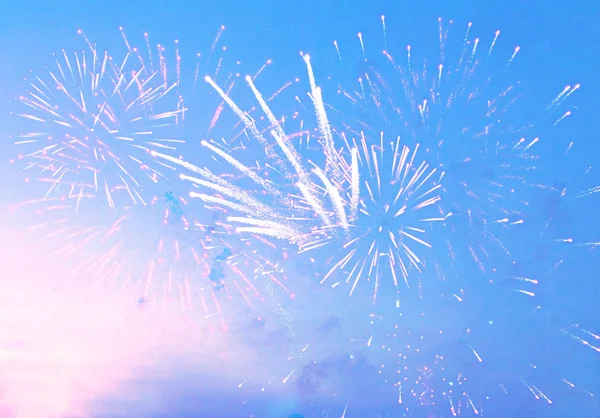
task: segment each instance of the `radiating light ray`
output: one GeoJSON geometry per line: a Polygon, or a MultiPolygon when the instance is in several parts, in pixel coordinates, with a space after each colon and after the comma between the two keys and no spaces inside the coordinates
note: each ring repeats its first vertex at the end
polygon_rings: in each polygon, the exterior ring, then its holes
{"type": "MultiPolygon", "coordinates": [[[[283,216],[274,211],[271,207],[264,204],[244,190],[219,177],[211,172],[207,169],[196,166],[190,163],[161,153],[153,152],[153,156],[163,159],[187,169],[192,172],[204,178],[193,177],[185,174],[181,174],[180,178],[191,182],[238,201],[236,202],[226,200],[221,197],[209,195],[197,192],[191,192],[190,197],[195,198],[199,198],[211,204],[220,204],[231,209],[259,218],[269,217],[273,222],[277,222],[277,229],[284,235],[280,236],[294,242],[299,233],[285,220],[283,216]]],[[[265,231],[265,233],[271,231],[271,227],[265,231]]],[[[260,234],[260,229],[255,231],[260,234]]]]}
{"type": "MultiPolygon", "coordinates": [[[[282,172],[286,179],[293,181],[298,189],[326,224],[330,223],[329,219],[322,208],[322,204],[314,198],[312,190],[315,186],[308,180],[308,175],[298,159],[295,149],[285,143],[289,139],[281,124],[275,117],[259,91],[254,85],[250,77],[245,78],[272,125],[275,129],[271,133],[286,157],[287,161],[297,173],[292,175],[284,160],[276,153],[273,147],[256,127],[253,121],[248,117],[241,110],[208,76],[207,81],[222,97],[244,124],[254,138],[258,140],[263,146],[268,158],[275,160],[277,166],[282,172]]],[[[253,180],[272,194],[275,194],[271,189],[266,187],[266,183],[255,176],[249,175],[253,180]]],[[[246,173],[249,173],[243,165],[229,156],[227,160],[246,173]]],[[[333,202],[337,206],[339,219],[344,223],[345,214],[337,201],[333,202]]],[[[328,126],[325,120],[319,128],[327,130],[328,126]]],[[[329,140],[323,146],[332,152],[329,140]]],[[[314,103],[319,115],[320,110],[318,101],[314,103]]],[[[320,180],[328,182],[326,176],[322,175],[320,180]]],[[[333,186],[329,182],[330,189],[333,186]]]]}
{"type": "MultiPolygon", "coordinates": [[[[308,160],[313,167],[311,177],[297,151],[293,148],[283,127],[268,105],[250,77],[246,80],[272,127],[272,135],[277,146],[268,140],[250,117],[238,107],[231,97],[210,78],[205,78],[244,124],[248,133],[261,143],[268,159],[274,162],[278,172],[288,184],[282,186],[297,190],[292,199],[282,198],[282,192],[274,187],[273,181],[259,176],[252,167],[246,165],[220,147],[217,141],[202,141],[203,144],[253,182],[267,195],[273,204],[266,206],[255,197],[231,183],[216,179],[215,175],[190,163],[154,152],[152,155],[183,167],[200,175],[209,181],[184,175],[180,177],[218,194],[214,196],[204,193],[192,192],[191,196],[241,212],[252,217],[231,216],[231,221],[248,225],[238,227],[238,232],[252,232],[282,238],[301,244],[301,251],[318,248],[335,237],[348,236],[350,227],[349,220],[357,217],[359,210],[370,216],[364,208],[359,209],[361,168],[377,181],[377,197],[370,190],[371,184],[366,182],[367,189],[371,193],[370,200],[376,202],[381,198],[382,189],[379,167],[383,162],[383,137],[379,149],[380,156],[371,160],[371,154],[378,151],[374,148],[369,152],[364,134],[360,146],[355,139],[352,147],[345,138],[339,145],[346,145],[351,157],[349,162],[336,147],[332,131],[319,89],[316,84],[308,56],[303,56],[308,67],[311,92],[325,163],[325,170],[308,160]],[[321,222],[322,228],[302,221],[310,218],[311,211],[321,222]],[[292,217],[279,215],[284,212],[291,212],[292,217]],[[301,215],[299,211],[308,211],[309,215],[301,215]],[[277,147],[283,152],[282,158],[277,151],[277,147]],[[359,158],[359,146],[364,151],[359,158]],[[335,221],[330,217],[335,213],[335,221]],[[338,232],[338,226],[344,231],[338,232]]],[[[392,144],[393,166],[388,169],[397,172],[387,175],[386,181],[391,182],[394,188],[398,182],[399,187],[391,203],[398,206],[389,216],[406,220],[406,211],[414,211],[431,207],[439,201],[437,193],[440,186],[432,184],[435,171],[425,163],[414,167],[417,146],[411,156],[407,147],[399,148],[398,141],[396,150],[392,144]],[[409,199],[415,199],[415,205],[411,208],[401,205],[409,199]]],[[[390,232],[389,249],[394,280],[397,289],[396,268],[406,283],[408,272],[407,263],[418,269],[422,262],[411,248],[412,244],[430,246],[424,237],[417,236],[426,232],[420,226],[409,227],[390,232]]],[[[385,249],[373,248],[367,253],[371,255],[371,267],[367,269],[379,282],[379,269],[373,269],[380,253],[386,254],[385,249]]],[[[420,220],[435,221],[445,217],[430,216],[420,220]]],[[[378,294],[376,282],[373,300],[378,294]]]]}

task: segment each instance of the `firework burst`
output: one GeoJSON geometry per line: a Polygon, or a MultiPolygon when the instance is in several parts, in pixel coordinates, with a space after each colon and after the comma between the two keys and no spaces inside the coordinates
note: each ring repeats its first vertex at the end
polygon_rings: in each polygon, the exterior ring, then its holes
{"type": "MultiPolygon", "coordinates": [[[[312,129],[318,133],[320,155],[326,158],[324,171],[313,163],[309,163],[303,155],[299,154],[291,140],[306,138],[310,133],[301,126],[301,130],[286,134],[285,117],[277,118],[267,103],[282,92],[290,83],[279,89],[267,100],[253,82],[256,77],[246,76],[245,80],[259,104],[262,116],[255,118],[249,115],[257,109],[246,112],[242,110],[230,96],[232,85],[223,90],[209,75],[205,79],[221,97],[224,104],[230,108],[243,126],[243,136],[235,134],[232,142],[241,142],[240,146],[227,141],[203,140],[202,145],[208,148],[219,158],[238,171],[238,175],[226,180],[210,170],[156,151],[152,155],[169,164],[180,166],[194,175],[183,174],[179,177],[211,192],[212,194],[193,192],[189,196],[201,199],[208,203],[220,205],[241,214],[228,219],[233,222],[247,226],[238,227],[238,232],[248,232],[280,238],[296,243],[304,240],[308,231],[307,226],[302,224],[303,218],[296,217],[295,211],[306,215],[306,208],[295,209],[298,198],[289,196],[291,192],[296,192],[304,204],[308,204],[310,210],[327,226],[339,224],[344,229],[348,228],[348,215],[341,196],[344,174],[340,156],[334,144],[323,103],[311,69],[309,56],[304,56],[305,61],[309,70],[313,103],[319,124],[312,129]],[[259,143],[268,160],[264,163],[246,164],[231,153],[235,150],[245,150],[243,138],[259,143]],[[252,187],[239,186],[234,182],[245,178],[253,183],[252,187]],[[258,127],[259,121],[267,121],[267,126],[258,127]],[[328,193],[323,196],[323,188],[328,193]]],[[[219,106],[218,114],[222,118],[222,110],[219,106]]]]}
{"type": "Polygon", "coordinates": [[[168,190],[163,195],[150,198],[146,206],[135,205],[118,215],[101,215],[75,211],[76,199],[70,202],[66,197],[29,200],[13,207],[15,221],[26,225],[28,233],[40,240],[51,244],[53,250],[44,261],[53,264],[60,258],[68,260],[72,267],[64,279],[80,282],[93,291],[109,291],[121,296],[128,305],[155,310],[169,309],[177,306],[183,313],[198,314],[210,323],[218,324],[222,329],[267,321],[275,304],[295,295],[288,289],[287,279],[277,261],[279,251],[286,251],[261,237],[239,237],[218,207],[194,212],[187,206],[187,200],[168,190]]]}
{"type": "MultiPolygon", "coordinates": [[[[260,142],[267,159],[265,163],[246,164],[232,152],[247,149],[224,141],[202,141],[216,156],[237,169],[241,176],[259,187],[254,190],[221,180],[219,184],[211,171],[157,153],[153,155],[199,174],[202,178],[185,175],[180,176],[214,192],[192,194],[212,204],[220,204],[240,213],[229,220],[239,225],[238,232],[250,232],[282,238],[300,245],[301,251],[318,248],[327,242],[336,242],[347,251],[341,258],[328,260],[333,265],[325,279],[338,269],[350,272],[351,294],[363,275],[375,282],[374,300],[379,286],[379,256],[387,257],[393,273],[394,293],[398,294],[398,277],[407,282],[409,266],[418,271],[425,265],[412,245],[446,247],[452,264],[464,255],[472,259],[482,272],[486,271],[485,260],[490,258],[490,244],[497,245],[510,259],[512,251],[503,243],[507,226],[523,224],[528,203],[524,196],[527,186],[537,186],[527,177],[537,169],[532,149],[540,140],[535,131],[544,132],[544,123],[553,118],[557,108],[580,86],[570,87],[557,96],[533,123],[522,125],[511,119],[519,97],[515,92],[518,83],[509,77],[497,77],[487,69],[494,65],[497,32],[482,57],[478,39],[471,39],[469,30],[462,41],[456,61],[448,58],[448,30],[439,22],[440,56],[435,71],[412,55],[409,46],[405,64],[398,64],[388,51],[383,52],[387,67],[380,69],[370,64],[360,34],[362,58],[367,68],[356,92],[338,85],[338,93],[349,102],[342,104],[326,99],[316,82],[309,55],[303,55],[308,71],[309,95],[314,111],[312,126],[290,134],[285,130],[285,118],[278,118],[251,77],[245,77],[265,116],[255,119],[240,108],[230,96],[231,88],[222,89],[209,77],[205,77],[243,124],[243,136],[260,142]],[[392,157],[385,159],[393,171],[400,162],[407,171],[404,175],[382,182],[381,173],[386,171],[383,155],[388,143],[392,157]],[[407,213],[407,198],[416,199],[410,211],[437,206],[438,212],[413,221],[407,213]],[[319,144],[317,152],[298,153],[298,136],[308,142],[312,134],[319,144]],[[452,234],[431,233],[421,220],[442,221],[452,234]],[[380,248],[375,240],[365,240],[370,231],[381,233],[388,228],[389,245],[380,248]],[[427,163],[413,166],[419,148],[427,163]],[[394,73],[388,78],[399,82],[397,88],[385,78],[388,67],[394,73]],[[422,195],[412,194],[410,188],[422,190],[422,195]],[[387,216],[398,222],[390,227],[387,216]],[[372,178],[362,186],[362,178],[372,178]],[[269,125],[261,126],[261,120],[267,120],[269,125]],[[389,248],[400,249],[395,254],[389,248]]],[[[501,64],[501,75],[511,67],[519,49],[515,48],[501,64]]],[[[567,112],[553,121],[554,126],[571,114],[567,112]]],[[[438,272],[443,270],[433,261],[438,272]]]]}
{"type": "MultiPolygon", "coordinates": [[[[236,231],[271,236],[299,244],[301,253],[316,250],[328,244],[342,244],[344,253],[333,261],[329,259],[331,269],[322,280],[324,282],[339,269],[350,273],[347,279],[353,293],[361,278],[374,282],[373,301],[377,298],[380,286],[380,271],[391,272],[396,305],[399,305],[399,281],[403,280],[408,286],[408,272],[411,267],[419,270],[424,263],[412,248],[416,245],[431,247],[425,237],[425,223],[445,220],[434,211],[426,212],[438,204],[441,174],[419,159],[418,144],[412,151],[397,138],[389,140],[381,133],[378,143],[374,144],[364,137],[349,139],[341,132],[338,145],[334,142],[320,90],[316,85],[309,56],[303,55],[309,74],[311,94],[316,116],[315,127],[311,130],[302,129],[291,134],[285,133],[285,118],[277,119],[251,77],[245,78],[269,123],[267,128],[257,126],[257,121],[241,110],[225,91],[210,79],[206,79],[245,125],[244,136],[260,142],[268,159],[266,163],[244,164],[232,154],[246,146],[237,147],[226,141],[201,141],[220,160],[237,169],[239,175],[231,179],[221,178],[208,169],[154,151],[154,156],[193,172],[194,176],[182,173],[181,178],[213,193],[190,192],[190,196],[214,205],[220,205],[246,216],[230,216],[228,220],[239,225],[236,231]],[[297,151],[292,141],[308,144],[311,131],[319,138],[318,154],[311,151],[316,161],[325,158],[320,166],[297,151]],[[388,257],[389,267],[379,267],[379,259],[388,257]],[[251,180],[251,187],[241,182],[251,180]],[[271,142],[267,138],[266,132],[270,132],[271,142]]],[[[334,288],[341,282],[335,279],[334,288]]]]}
{"type": "MultiPolygon", "coordinates": [[[[384,37],[384,50],[379,57],[373,55],[359,32],[358,84],[337,86],[341,101],[329,101],[335,111],[330,112],[330,121],[356,136],[365,135],[373,143],[382,130],[398,135],[410,146],[420,145],[429,163],[443,172],[443,199],[439,209],[452,233],[450,239],[434,240],[436,245],[448,248],[453,258],[468,255],[483,272],[495,244],[510,257],[510,249],[503,247],[502,238],[505,228],[524,223],[529,203],[529,195],[535,187],[541,187],[535,175],[538,157],[535,152],[551,133],[552,128],[565,123],[572,112],[567,99],[580,88],[579,84],[565,87],[539,112],[530,117],[531,111],[514,70],[520,48],[506,49],[500,43],[500,31],[494,32],[488,41],[473,36],[470,23],[463,37],[453,37],[450,25],[439,19],[438,53],[431,56],[423,55],[409,45],[401,54],[394,54],[384,37]],[[466,232],[470,231],[466,247],[459,244],[466,232]]],[[[346,59],[340,52],[341,45],[334,42],[341,66],[356,59],[346,59]]]]}
{"type": "MultiPolygon", "coordinates": [[[[272,236],[297,243],[302,251],[336,245],[344,251],[342,257],[333,257],[330,251],[315,251],[314,274],[338,287],[343,283],[332,276],[345,272],[352,292],[359,277],[374,279],[372,298],[382,283],[394,283],[391,294],[398,295],[398,278],[407,279],[410,271],[432,266],[442,279],[449,275],[447,267],[434,258],[420,257],[413,247],[434,245],[449,251],[451,268],[461,280],[452,283],[453,292],[446,292],[442,282],[431,280],[432,293],[422,293],[402,304],[399,320],[398,310],[371,316],[372,329],[339,338],[343,345],[350,341],[363,346],[356,349],[376,371],[401,409],[425,411],[432,416],[470,415],[503,409],[500,397],[510,393],[518,402],[543,401],[543,408],[553,404],[561,389],[546,384],[540,370],[561,373],[552,359],[528,333],[527,329],[543,329],[547,339],[560,334],[595,350],[595,332],[577,326],[557,328],[534,318],[539,310],[538,285],[544,281],[537,252],[530,255],[535,274],[518,267],[511,254],[528,255],[532,236],[507,227],[524,223],[531,204],[527,195],[532,190],[550,188],[537,182],[539,159],[535,152],[553,128],[560,129],[572,112],[563,108],[579,85],[564,88],[530,123],[515,79],[510,75],[519,48],[498,52],[496,32],[486,48],[468,32],[461,40],[455,61],[451,63],[447,30],[440,24],[440,57],[431,68],[426,61],[417,61],[409,47],[402,65],[388,52],[384,52],[382,69],[371,64],[360,36],[364,75],[355,90],[338,86],[343,102],[332,100],[317,87],[309,56],[303,55],[309,71],[310,99],[316,115],[300,123],[299,135],[289,133],[289,120],[278,118],[251,77],[246,79],[266,118],[251,117],[236,104],[230,91],[208,80],[243,124],[242,132],[230,137],[255,140],[262,148],[256,162],[248,162],[248,150],[225,140],[207,140],[202,144],[214,152],[215,157],[241,173],[223,182],[208,170],[180,160],[171,162],[196,174],[181,176],[209,192],[193,192],[192,196],[239,213],[227,219],[238,226],[237,231],[272,236]],[[445,227],[421,226],[423,220],[444,222],[445,227]],[[319,147],[297,151],[315,137],[319,147]],[[500,288],[509,292],[489,292],[490,282],[500,288]],[[494,256],[493,245],[507,256],[494,256]],[[511,235],[520,245],[509,246],[511,235]],[[521,341],[517,348],[506,341],[521,341]],[[497,76],[489,69],[501,68],[497,76]]],[[[326,375],[339,372],[353,362],[328,360],[325,352],[310,354],[318,338],[313,335],[300,363],[280,375],[284,383],[293,380],[306,389],[328,386],[326,375]]],[[[339,393],[352,393],[348,381],[331,383],[339,393]]],[[[345,313],[348,308],[332,303],[332,309],[345,313]]],[[[566,375],[551,382],[571,382],[566,375]]],[[[345,347],[339,354],[358,355],[345,347]]],[[[593,187],[577,197],[596,193],[593,187]]],[[[351,323],[356,331],[360,321],[351,323]]]]}
{"type": "Polygon", "coordinates": [[[51,258],[60,255],[69,255],[77,251],[81,251],[88,245],[106,234],[107,228],[100,226],[81,227],[79,222],[84,220],[76,211],[81,199],[91,197],[88,195],[81,196],[67,196],[32,199],[13,205],[11,209],[12,222],[23,227],[30,234],[43,241],[49,241],[55,250],[47,256],[51,258]]]}
{"type": "Polygon", "coordinates": [[[174,304],[179,305],[184,312],[198,312],[207,319],[215,318],[222,327],[229,327],[229,321],[249,321],[267,317],[269,312],[268,300],[271,294],[283,298],[293,296],[284,283],[285,279],[275,262],[271,262],[266,252],[258,253],[250,244],[250,239],[239,239],[233,232],[233,228],[217,217],[203,217],[201,213],[191,213],[186,200],[169,191],[161,197],[153,197],[146,208],[134,208],[116,221],[99,240],[103,255],[81,264],[72,274],[86,277],[92,288],[116,289],[127,292],[130,304],[155,309],[174,304]]]}
{"type": "MultiPolygon", "coordinates": [[[[414,246],[431,247],[425,236],[425,224],[445,219],[436,216],[435,206],[440,199],[438,192],[440,187],[436,169],[418,160],[418,146],[412,152],[407,146],[400,144],[400,138],[388,143],[382,132],[379,144],[368,146],[364,135],[358,144],[355,139],[352,145],[346,141],[346,148],[352,150],[353,163],[342,161],[346,173],[354,171],[348,180],[351,190],[344,202],[350,225],[345,235],[329,228],[320,228],[313,231],[314,241],[301,244],[300,252],[313,251],[330,244],[335,247],[342,243],[342,255],[330,257],[328,264],[333,265],[320,281],[324,283],[339,270],[345,272],[345,282],[350,285],[351,296],[361,280],[373,281],[373,304],[377,300],[383,277],[389,277],[393,283],[392,294],[396,295],[396,307],[400,305],[400,281],[409,286],[408,275],[411,267],[421,272],[423,263],[414,246]]],[[[336,280],[332,287],[340,286],[340,281],[336,280]]]]}
{"type": "Polygon", "coordinates": [[[148,33],[144,35],[145,45],[141,48],[133,47],[121,28],[125,46],[116,52],[102,51],[80,31],[85,48],[72,54],[64,50],[54,56],[56,62],[43,74],[32,73],[26,80],[28,84],[27,92],[19,98],[25,109],[19,113],[23,120],[22,132],[15,141],[20,152],[19,159],[25,160],[25,170],[35,172],[33,176],[49,185],[44,197],[95,195],[103,196],[110,208],[145,202],[144,190],[171,174],[169,167],[153,160],[149,154],[153,149],[175,154],[184,142],[181,131],[186,113],[182,95],[182,82],[193,96],[196,89],[198,72],[205,67],[205,60],[214,70],[214,77],[220,71],[222,60],[215,51],[224,27],[222,27],[206,57],[197,53],[194,74],[190,77],[181,77],[182,59],[178,40],[170,47],[151,45],[148,33]]]}

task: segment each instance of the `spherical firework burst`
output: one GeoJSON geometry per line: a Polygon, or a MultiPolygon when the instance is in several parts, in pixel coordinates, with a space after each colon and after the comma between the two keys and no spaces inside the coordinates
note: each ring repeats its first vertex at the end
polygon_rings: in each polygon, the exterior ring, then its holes
{"type": "Polygon", "coordinates": [[[380,292],[396,295],[396,306],[400,304],[400,282],[409,287],[408,275],[411,268],[421,271],[423,263],[415,247],[431,247],[425,236],[425,224],[443,220],[432,210],[440,199],[438,192],[440,188],[435,168],[418,159],[418,146],[413,151],[400,143],[400,137],[389,143],[382,133],[379,144],[368,145],[364,136],[359,142],[346,143],[346,147],[353,150],[353,163],[346,162],[340,153],[342,166],[346,166],[348,171],[354,170],[349,181],[351,189],[344,204],[348,209],[349,225],[345,234],[329,228],[320,228],[313,231],[314,241],[301,244],[300,252],[314,251],[322,248],[332,255],[326,263],[330,268],[320,281],[335,280],[332,286],[336,287],[343,281],[350,286],[351,296],[361,280],[372,282],[373,304],[380,292]],[[391,288],[384,282],[391,278],[391,288]],[[343,245],[340,252],[340,238],[343,245]]]}
{"type": "Polygon", "coordinates": [[[450,231],[455,232],[442,239],[432,238],[432,243],[448,248],[452,258],[470,257],[482,272],[486,270],[486,261],[495,247],[510,256],[510,250],[502,244],[506,226],[523,224],[529,204],[529,195],[539,183],[534,174],[538,167],[536,149],[551,135],[549,131],[571,115],[571,107],[565,104],[569,97],[579,88],[579,84],[566,87],[538,112],[533,113],[513,69],[520,47],[508,51],[499,43],[500,30],[493,33],[488,42],[472,36],[470,23],[464,37],[456,37],[440,18],[438,34],[438,52],[429,56],[410,46],[396,55],[384,36],[384,52],[377,57],[366,45],[360,32],[356,57],[349,60],[340,53],[340,45],[334,42],[341,65],[358,60],[358,83],[351,85],[338,84],[338,90],[341,101],[328,101],[335,110],[329,113],[333,125],[343,126],[346,131],[357,137],[364,136],[371,142],[375,142],[381,130],[398,135],[412,148],[418,143],[426,153],[426,160],[443,173],[441,212],[450,231]]]}
{"type": "Polygon", "coordinates": [[[222,60],[214,53],[224,26],[213,43],[207,58],[198,53],[191,74],[182,75],[182,60],[178,41],[171,47],[152,45],[147,33],[143,48],[132,46],[121,29],[124,42],[123,47],[114,51],[102,50],[80,31],[85,48],[72,54],[65,50],[55,55],[55,61],[45,74],[34,72],[26,79],[28,85],[26,93],[19,98],[25,109],[18,113],[23,119],[20,134],[15,141],[20,152],[19,158],[25,161],[25,170],[35,172],[31,175],[48,184],[45,197],[90,194],[103,196],[110,207],[145,202],[145,191],[161,179],[170,176],[169,167],[152,160],[150,152],[157,149],[169,153],[181,152],[180,148],[184,142],[182,130],[186,110],[182,96],[195,94],[198,73],[207,61],[217,75],[222,60]]]}

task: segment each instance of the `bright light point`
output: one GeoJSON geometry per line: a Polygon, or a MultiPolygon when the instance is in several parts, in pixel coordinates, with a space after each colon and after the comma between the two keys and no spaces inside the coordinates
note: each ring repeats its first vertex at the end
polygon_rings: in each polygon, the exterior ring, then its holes
{"type": "Polygon", "coordinates": [[[247,82],[251,82],[252,81],[252,77],[248,75],[247,75],[244,77],[247,82]]]}
{"type": "Polygon", "coordinates": [[[207,76],[204,77],[204,79],[205,81],[210,83],[212,81],[211,77],[207,75],[207,76]]]}
{"type": "Polygon", "coordinates": [[[201,140],[201,145],[206,146],[208,145],[208,142],[205,140],[201,140]]]}

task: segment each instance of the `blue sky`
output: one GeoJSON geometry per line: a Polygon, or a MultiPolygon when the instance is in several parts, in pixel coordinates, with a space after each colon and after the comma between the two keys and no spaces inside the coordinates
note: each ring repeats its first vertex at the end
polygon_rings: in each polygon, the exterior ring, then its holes
{"type": "MultiPolygon", "coordinates": [[[[515,68],[527,106],[542,109],[567,84],[582,83],[571,104],[577,106],[567,125],[559,125],[541,150],[543,172],[534,179],[578,191],[600,184],[597,170],[584,177],[587,166],[596,166],[598,121],[596,116],[598,84],[597,70],[600,5],[593,2],[565,3],[446,1],[413,2],[387,1],[324,1],[292,2],[227,0],[218,2],[158,1],[49,2],[25,0],[0,4],[0,33],[4,57],[0,72],[0,134],[4,139],[0,148],[3,155],[13,155],[12,138],[20,128],[13,115],[25,86],[22,80],[29,70],[49,66],[52,52],[82,47],[76,32],[78,28],[103,47],[123,46],[118,27],[123,26],[130,39],[148,32],[153,41],[167,44],[179,38],[182,57],[208,50],[221,24],[227,27],[223,37],[231,59],[242,61],[241,71],[255,72],[268,58],[274,60],[260,86],[269,92],[306,71],[298,52],[309,53],[320,80],[330,75],[335,79],[322,85],[334,86],[338,76],[346,81],[357,77],[362,69],[356,32],[363,33],[368,53],[382,42],[381,15],[386,15],[387,43],[428,50],[428,42],[435,39],[437,17],[452,21],[460,37],[467,22],[473,22],[473,32],[488,36],[500,28],[502,44],[508,48],[518,45],[522,48],[515,68]],[[341,73],[332,42],[337,39],[347,63],[345,72],[341,73]],[[565,145],[572,141],[576,144],[568,158],[564,157],[565,145]]],[[[581,380],[583,387],[599,396],[600,382],[593,377],[599,354],[556,332],[560,327],[579,322],[591,331],[600,332],[600,322],[594,312],[599,292],[595,271],[599,255],[594,247],[570,247],[534,238],[551,216],[555,221],[547,234],[553,238],[572,237],[579,242],[599,241],[600,233],[595,210],[600,204],[598,194],[580,199],[552,200],[556,195],[533,191],[525,198],[532,203],[525,232],[504,237],[513,244],[512,263],[496,264],[502,276],[540,275],[545,279],[537,294],[544,313],[532,319],[524,314],[529,305],[508,292],[478,284],[472,290],[481,290],[470,309],[456,311],[456,317],[444,317],[447,301],[426,300],[425,308],[435,319],[428,323],[414,313],[424,306],[408,303],[412,329],[418,328],[426,334],[437,326],[452,330],[439,341],[443,352],[458,353],[466,337],[453,327],[454,321],[470,324],[480,332],[470,342],[488,353],[484,369],[475,369],[471,357],[459,355],[451,370],[469,369],[480,384],[478,394],[484,396],[499,380],[514,380],[517,368],[509,365],[534,357],[549,374],[543,375],[555,396],[552,408],[531,401],[531,393],[522,390],[508,398],[491,400],[491,416],[592,416],[599,404],[577,391],[568,392],[559,381],[566,375],[581,380]],[[490,317],[495,319],[495,327],[480,328],[490,317]],[[492,341],[502,341],[503,346],[492,346],[492,341]],[[553,268],[562,259],[561,269],[553,268]]],[[[345,402],[329,395],[344,388],[346,395],[358,398],[369,392],[373,401],[357,402],[347,417],[387,416],[376,405],[380,396],[390,396],[389,388],[376,379],[376,362],[386,356],[360,361],[346,359],[355,348],[339,344],[358,332],[367,335],[372,327],[366,314],[370,309],[314,292],[310,285],[301,285],[298,293],[308,298],[285,306],[289,313],[298,315],[293,335],[319,342],[319,368],[311,372],[321,377],[320,390],[308,396],[299,382],[294,389],[263,393],[256,387],[232,394],[229,388],[239,382],[244,372],[269,375],[269,367],[281,374],[287,367],[278,355],[270,357],[291,334],[285,326],[253,327],[244,322],[243,329],[229,341],[228,357],[236,359],[219,369],[206,358],[196,359],[197,352],[216,354],[226,343],[201,350],[192,343],[178,350],[153,348],[152,355],[135,364],[136,350],[126,358],[133,372],[115,379],[111,390],[86,404],[87,412],[99,417],[126,416],[227,416],[284,417],[298,409],[308,417],[324,416],[328,406],[339,417],[345,402]],[[142,413],[121,415],[124,405],[142,413]],[[234,348],[241,343],[249,352],[237,355],[234,348]]],[[[195,145],[216,105],[214,92],[204,100],[201,89],[189,105],[203,123],[191,123],[183,135],[192,136],[195,145]]],[[[15,184],[20,175],[10,164],[1,163],[0,174],[8,174],[2,207],[31,197],[15,184]]],[[[306,268],[306,258],[292,259],[289,276],[300,275],[306,268]]],[[[474,272],[459,260],[453,270],[461,280],[474,272]]],[[[239,100],[252,103],[250,93],[236,90],[239,100]]],[[[185,147],[191,161],[200,158],[191,144],[185,147]]],[[[186,61],[183,70],[189,74],[193,67],[186,61]]],[[[178,183],[174,186],[182,194],[188,191],[178,183]]],[[[278,101],[285,113],[289,104],[278,101]]],[[[272,322],[284,322],[281,315],[272,322]]],[[[449,416],[447,407],[440,415],[449,416]]]]}
{"type": "MultiPolygon", "coordinates": [[[[331,41],[338,40],[342,45],[356,42],[356,33],[360,31],[380,39],[382,14],[387,16],[389,38],[403,39],[406,35],[414,38],[439,17],[455,20],[459,26],[471,20],[482,34],[502,29],[502,42],[522,47],[522,71],[531,97],[546,97],[555,86],[571,83],[575,80],[585,86],[579,93],[581,103],[593,102],[598,81],[591,65],[598,55],[597,30],[593,20],[599,6],[591,2],[580,2],[573,6],[558,1],[543,5],[518,2],[440,2],[413,3],[356,1],[349,8],[343,1],[309,2],[298,6],[285,2],[232,2],[200,3],[183,1],[147,4],[141,1],[98,3],[58,1],[52,3],[32,1],[2,3],[0,34],[4,40],[4,53],[7,58],[2,68],[1,88],[4,93],[0,106],[3,110],[0,117],[3,136],[13,136],[9,114],[14,107],[14,98],[20,95],[25,85],[17,83],[31,69],[41,68],[46,65],[50,54],[70,45],[78,45],[76,31],[83,28],[90,38],[109,45],[121,41],[117,28],[122,25],[130,37],[148,31],[152,38],[166,42],[181,38],[182,50],[192,54],[206,49],[221,25],[227,26],[226,43],[232,55],[251,68],[257,68],[269,58],[276,60],[278,71],[289,77],[302,72],[298,51],[308,52],[318,59],[328,57],[327,65],[332,67],[331,41]]],[[[591,106],[581,106],[577,113],[578,123],[573,137],[587,137],[597,123],[591,106]]],[[[593,141],[587,141],[586,146],[594,147],[593,141]]]]}

